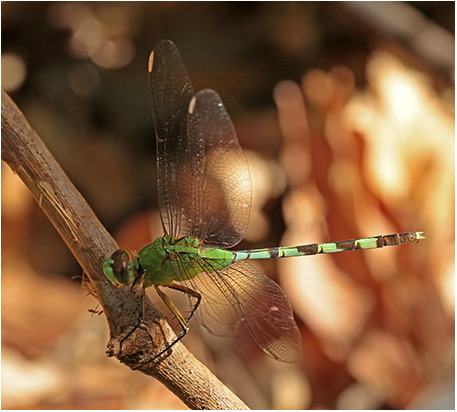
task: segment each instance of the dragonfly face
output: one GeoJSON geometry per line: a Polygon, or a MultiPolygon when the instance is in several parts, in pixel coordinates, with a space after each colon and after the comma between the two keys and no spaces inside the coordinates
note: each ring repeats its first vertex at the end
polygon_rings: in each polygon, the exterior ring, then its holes
{"type": "Polygon", "coordinates": [[[130,255],[127,251],[119,249],[115,251],[109,259],[104,262],[103,269],[105,275],[114,285],[119,287],[132,285],[138,277],[139,272],[139,267],[135,259],[131,262],[130,255]]]}
{"type": "MultiPolygon", "coordinates": [[[[148,287],[154,284],[166,284],[171,282],[171,271],[168,267],[171,263],[166,263],[170,258],[170,254],[167,248],[170,237],[165,236],[157,238],[153,243],[148,245],[139,252],[137,257],[132,260],[129,252],[120,249],[114,252],[110,258],[104,262],[103,269],[105,275],[116,287],[131,286],[143,282],[143,287],[148,287]]],[[[172,238],[172,245],[176,242],[172,238]]]]}

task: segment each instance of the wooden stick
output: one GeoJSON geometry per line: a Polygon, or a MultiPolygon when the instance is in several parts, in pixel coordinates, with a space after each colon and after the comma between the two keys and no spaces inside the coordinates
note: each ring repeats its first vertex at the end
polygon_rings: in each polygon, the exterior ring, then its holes
{"type": "MultiPolygon", "coordinates": [[[[87,203],[71,182],[17,107],[7,94],[2,90],[2,141],[1,150],[2,158],[23,181],[59,233],[78,261],[87,275],[91,284],[91,288],[103,307],[110,329],[110,338],[107,354],[116,357],[129,367],[133,368],[151,358],[176,337],[164,317],[146,297],[144,323],[148,328],[139,328],[127,339],[122,343],[122,352],[120,348],[120,342],[134,327],[137,323],[139,312],[139,296],[128,288],[115,288],[103,274],[102,264],[118,246],[114,240],[101,224],[87,203]]],[[[192,356],[181,343],[177,343],[169,352],[139,370],[156,378],[166,386],[192,409],[248,409],[246,405],[227,388],[203,365],[192,356]]]]}

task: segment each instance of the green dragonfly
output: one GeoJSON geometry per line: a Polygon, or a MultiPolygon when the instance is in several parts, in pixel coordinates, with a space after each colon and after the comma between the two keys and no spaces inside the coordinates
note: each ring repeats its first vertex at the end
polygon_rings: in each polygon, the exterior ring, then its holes
{"type": "MultiPolygon", "coordinates": [[[[247,229],[251,205],[251,184],[248,164],[239,143],[232,123],[219,95],[214,90],[206,89],[194,94],[191,82],[176,45],[169,40],[163,40],[154,49],[149,58],[148,77],[157,148],[158,194],[161,219],[164,235],[145,247],[135,257],[123,250],[116,251],[104,264],[103,271],[115,286],[142,286],[142,300],[145,288],[152,286],[178,321],[182,330],[175,340],[141,367],[159,357],[185,336],[194,313],[202,327],[218,336],[229,336],[236,333],[241,322],[259,348],[277,360],[287,362],[299,362],[302,356],[300,333],[294,319],[290,302],[280,287],[246,260],[290,257],[378,248],[424,240],[422,231],[326,243],[237,251],[227,250],[240,242],[247,229]],[[175,289],[191,297],[192,310],[186,318],[162,289],[175,289]]],[[[143,318],[141,309],[138,326],[143,318]]]]}

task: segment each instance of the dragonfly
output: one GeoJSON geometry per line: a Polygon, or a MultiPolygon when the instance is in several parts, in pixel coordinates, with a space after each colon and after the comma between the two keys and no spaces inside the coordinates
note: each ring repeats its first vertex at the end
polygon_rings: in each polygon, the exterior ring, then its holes
{"type": "Polygon", "coordinates": [[[148,63],[148,80],[157,148],[158,198],[163,235],[143,248],[135,255],[123,250],[117,250],[103,264],[104,275],[117,287],[141,285],[143,299],[146,288],[152,286],[179,323],[182,332],[164,349],[141,366],[153,361],[170,349],[187,334],[191,320],[195,316],[199,324],[216,336],[232,336],[237,332],[241,323],[262,351],[280,361],[293,363],[302,360],[301,335],[294,319],[291,304],[281,287],[255,267],[247,262],[251,259],[271,259],[379,248],[417,242],[425,238],[422,232],[412,232],[325,243],[318,243],[289,247],[278,247],[237,251],[229,250],[241,241],[247,229],[251,206],[251,182],[248,164],[244,153],[238,141],[234,127],[220,97],[214,90],[205,89],[195,93],[178,49],[171,40],[162,40],[151,52],[148,63]],[[188,316],[184,316],[166,293],[166,289],[173,289],[189,295],[192,307],[188,316]]]}

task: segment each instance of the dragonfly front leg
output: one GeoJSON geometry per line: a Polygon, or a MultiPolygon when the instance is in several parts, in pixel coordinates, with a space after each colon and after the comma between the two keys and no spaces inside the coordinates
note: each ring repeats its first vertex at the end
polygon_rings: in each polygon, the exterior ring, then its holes
{"type": "Polygon", "coordinates": [[[175,284],[168,285],[163,285],[163,287],[166,287],[180,291],[189,295],[197,299],[195,304],[191,311],[190,315],[186,320],[179,310],[168,296],[161,290],[160,291],[159,285],[154,285],[156,291],[161,298],[176,318],[181,326],[182,330],[175,340],[151,359],[139,366],[132,369],[132,370],[136,370],[148,364],[153,361],[166,352],[186,335],[189,330],[189,324],[196,311],[200,304],[201,300],[201,295],[197,292],[191,289],[181,285],[175,284]]]}
{"type": "MultiPolygon", "coordinates": [[[[120,342],[120,350],[119,354],[122,354],[122,348],[124,341],[128,339],[136,330],[137,329],[141,327],[142,322],[144,318],[144,313],[145,307],[144,303],[145,291],[145,286],[144,281],[141,286],[140,296],[139,307],[140,307],[137,324],[134,326],[126,336],[124,336],[120,342]]],[[[136,282],[137,283],[137,277],[130,288],[132,290],[136,282]]],[[[146,331],[150,336],[152,340],[152,338],[147,329],[148,328],[140,328],[146,331]]]]}

